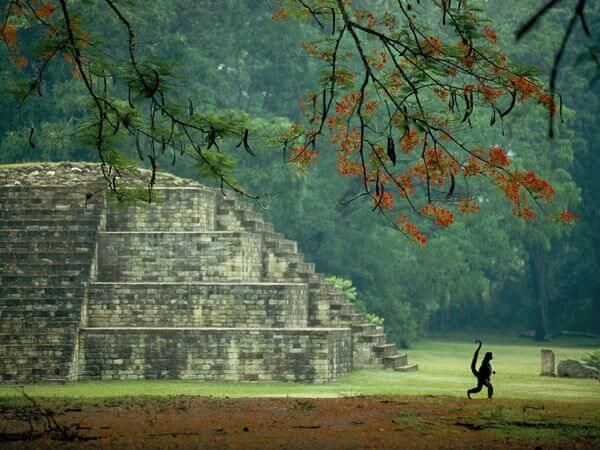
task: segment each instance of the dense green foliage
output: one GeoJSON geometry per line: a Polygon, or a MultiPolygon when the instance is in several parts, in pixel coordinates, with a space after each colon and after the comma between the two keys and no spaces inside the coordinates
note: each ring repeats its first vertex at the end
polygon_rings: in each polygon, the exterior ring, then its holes
{"type": "MultiPolygon", "coordinates": [[[[596,231],[600,217],[600,193],[596,187],[599,158],[597,116],[600,84],[593,84],[589,61],[577,57],[585,48],[577,42],[571,46],[557,85],[564,98],[564,121],[553,140],[547,139],[547,115],[528,106],[505,118],[503,127],[488,127],[489,117],[473,116],[474,128],[463,131],[468,140],[487,147],[498,144],[514,153],[514,165],[524,164],[552,182],[562,206],[577,210],[582,219],[572,230],[539,218],[533,225],[511,216],[510,207],[484,182],[471,187],[477,193],[481,212],[463,218],[447,230],[430,229],[427,247],[415,246],[371,212],[372,205],[359,200],[347,205],[338,201],[356,191],[356,182],[336,176],[334,152],[323,145],[319,164],[302,174],[283,162],[279,152],[267,146],[254,158],[239,159],[235,171],[240,183],[254,193],[268,192],[273,200],[266,214],[289,238],[298,240],[305,255],[316,263],[319,271],[352,280],[366,311],[384,317],[386,329],[398,343],[407,344],[416,336],[430,331],[466,328],[537,329],[539,337],[558,329],[600,332],[600,237],[596,231]]],[[[300,50],[299,43],[311,39],[307,24],[273,21],[267,5],[263,0],[157,1],[137,8],[134,18],[140,50],[176,67],[177,76],[170,87],[178,99],[198,98],[196,108],[241,110],[261,119],[253,125],[266,133],[277,124],[299,119],[297,100],[319,77],[321,66],[300,50]]],[[[86,99],[82,86],[63,68],[55,67],[50,74],[52,82],[42,87],[43,97],[32,97],[18,112],[6,95],[0,101],[0,162],[43,160],[95,160],[96,155],[86,150],[79,140],[86,99]],[[34,148],[27,142],[31,127],[35,126],[34,148]]],[[[523,63],[537,66],[541,77],[547,75],[568,16],[559,7],[546,17],[538,30],[516,46],[513,37],[516,28],[535,7],[535,0],[522,1],[510,8],[480,0],[484,13],[492,17],[505,51],[523,63]]],[[[6,59],[0,60],[0,82],[13,87],[21,75],[6,59]]],[[[183,176],[198,177],[197,172],[181,164],[170,168],[165,160],[162,167],[183,176]]],[[[598,29],[599,4],[590,7],[587,16],[592,29],[598,29]]],[[[95,34],[109,28],[101,17],[89,26],[95,34]]],[[[438,16],[431,18],[433,27],[440,25],[438,16]]]]}

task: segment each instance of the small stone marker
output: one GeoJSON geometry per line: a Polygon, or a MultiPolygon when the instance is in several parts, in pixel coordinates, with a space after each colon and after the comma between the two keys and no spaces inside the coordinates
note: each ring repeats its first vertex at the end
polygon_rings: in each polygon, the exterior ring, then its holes
{"type": "Polygon", "coordinates": [[[555,367],[555,356],[552,350],[546,349],[541,349],[541,376],[556,376],[555,367]]]}

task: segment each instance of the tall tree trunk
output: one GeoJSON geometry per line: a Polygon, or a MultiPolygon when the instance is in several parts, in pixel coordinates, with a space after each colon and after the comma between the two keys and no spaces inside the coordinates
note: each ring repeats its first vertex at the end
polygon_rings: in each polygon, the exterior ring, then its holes
{"type": "Polygon", "coordinates": [[[546,340],[548,333],[548,306],[547,281],[547,267],[546,254],[538,248],[533,248],[529,253],[529,257],[531,274],[535,304],[535,340],[541,341],[546,340]]]}

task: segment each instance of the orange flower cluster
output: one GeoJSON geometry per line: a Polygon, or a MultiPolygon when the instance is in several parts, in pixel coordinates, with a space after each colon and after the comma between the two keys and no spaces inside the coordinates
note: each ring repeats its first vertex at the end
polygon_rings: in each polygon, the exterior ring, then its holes
{"type": "Polygon", "coordinates": [[[360,132],[353,128],[348,132],[342,131],[338,134],[332,135],[331,140],[333,144],[339,144],[340,148],[339,154],[344,155],[344,157],[348,157],[355,151],[359,148],[361,139],[360,132]]]}
{"type": "Polygon", "coordinates": [[[374,14],[367,10],[363,9],[357,9],[354,14],[354,17],[356,21],[365,25],[370,28],[375,28],[379,24],[374,14]]]}
{"type": "Polygon", "coordinates": [[[414,166],[410,170],[410,174],[415,176],[424,181],[428,181],[431,183],[441,185],[449,178],[451,174],[457,174],[459,167],[458,163],[441,149],[428,149],[424,155],[424,160],[414,166]]]}
{"type": "MultiPolygon", "coordinates": [[[[38,6],[36,6],[33,10],[35,15],[40,18],[42,19],[46,19],[50,18],[53,14],[55,9],[51,2],[46,1],[48,2],[43,2],[38,6]]],[[[32,2],[35,3],[37,2],[32,2]]]]}
{"type": "Polygon", "coordinates": [[[378,70],[382,70],[384,66],[387,62],[387,54],[385,51],[381,51],[373,50],[369,58],[371,64],[373,64],[378,70]]]}
{"type": "Polygon", "coordinates": [[[290,162],[298,165],[300,171],[304,172],[308,166],[316,163],[320,153],[318,150],[314,150],[310,148],[305,145],[299,145],[291,147],[291,155],[290,162]]]}
{"type": "Polygon", "coordinates": [[[570,224],[574,222],[579,220],[581,218],[576,214],[571,212],[571,211],[566,210],[559,213],[558,220],[559,220],[567,224],[570,224]]]}
{"type": "Polygon", "coordinates": [[[287,12],[284,8],[278,8],[272,15],[272,19],[276,21],[285,21],[289,20],[289,16],[287,12]]]}
{"type": "Polygon", "coordinates": [[[423,40],[419,43],[424,54],[434,57],[442,56],[442,52],[443,46],[440,38],[434,36],[430,36],[423,40]]]}
{"type": "Polygon", "coordinates": [[[454,217],[452,212],[438,206],[427,204],[422,207],[421,213],[428,217],[433,218],[435,224],[442,227],[447,227],[453,223],[454,217]]]}
{"type": "Polygon", "coordinates": [[[401,198],[405,198],[405,199],[414,194],[414,186],[411,179],[409,175],[403,173],[394,177],[394,181],[398,184],[398,194],[401,198]]]}
{"type": "Polygon", "coordinates": [[[493,44],[495,44],[498,42],[498,38],[496,32],[492,29],[486,25],[483,26],[483,31],[488,40],[493,44]]]}
{"type": "Polygon", "coordinates": [[[345,176],[352,175],[357,175],[362,174],[362,165],[359,163],[348,159],[340,152],[338,152],[338,157],[336,165],[341,175],[345,176]]]}
{"type": "Polygon", "coordinates": [[[516,180],[512,180],[504,185],[503,189],[506,196],[513,204],[518,205],[520,198],[520,186],[516,180]]]}
{"type": "Polygon", "coordinates": [[[350,84],[354,81],[355,77],[354,73],[348,70],[342,70],[338,66],[338,69],[335,74],[335,82],[337,86],[344,86],[350,84]]]}
{"type": "Polygon", "coordinates": [[[409,221],[406,215],[398,213],[396,222],[394,222],[398,229],[411,238],[413,242],[418,243],[424,246],[427,241],[426,236],[422,234],[414,224],[409,221]]]}
{"type": "Polygon", "coordinates": [[[458,207],[460,211],[464,214],[466,214],[479,211],[479,206],[477,202],[472,199],[472,197],[468,196],[460,202],[458,207]]]}
{"type": "Polygon", "coordinates": [[[530,191],[535,198],[543,198],[547,203],[551,201],[555,194],[555,192],[550,183],[545,180],[538,177],[535,173],[530,171],[531,172],[515,172],[513,175],[514,179],[530,191]]]}
{"type": "Polygon", "coordinates": [[[365,103],[365,112],[366,114],[371,115],[377,110],[379,106],[379,102],[375,101],[370,101],[365,103]]]}
{"type": "Polygon", "coordinates": [[[21,69],[25,67],[29,64],[29,62],[25,56],[21,55],[17,55],[15,56],[9,56],[9,58],[14,64],[17,69],[21,69]]]}
{"type": "Polygon", "coordinates": [[[17,50],[18,48],[17,40],[16,35],[16,26],[9,24],[4,25],[0,26],[0,38],[5,41],[8,46],[12,50],[17,50]]]}
{"type": "Polygon", "coordinates": [[[460,40],[457,45],[460,51],[465,54],[460,59],[461,64],[469,68],[474,67],[475,61],[472,48],[468,44],[461,40],[460,40]]]}
{"type": "Polygon", "coordinates": [[[514,209],[513,212],[516,216],[524,218],[527,221],[535,219],[538,217],[536,213],[529,207],[526,207],[522,208],[514,209]]]}
{"type": "Polygon", "coordinates": [[[510,165],[510,160],[504,151],[503,147],[494,146],[489,149],[489,159],[491,164],[495,166],[506,167],[510,165]]]}
{"type": "Polygon", "coordinates": [[[384,192],[379,194],[374,194],[373,198],[374,206],[378,206],[383,209],[392,210],[394,207],[394,198],[392,194],[388,192],[384,192]]]}
{"type": "Polygon", "coordinates": [[[318,50],[316,44],[310,43],[301,43],[300,46],[303,50],[305,50],[308,54],[312,56],[316,56],[318,50]]]}
{"type": "Polygon", "coordinates": [[[416,129],[409,129],[399,141],[399,145],[403,152],[407,154],[411,152],[418,146],[421,141],[421,137],[416,129]]]}
{"type": "Polygon", "coordinates": [[[553,115],[556,114],[556,103],[552,101],[552,96],[548,93],[543,91],[540,87],[523,77],[517,76],[510,76],[509,80],[515,88],[518,94],[517,101],[521,103],[530,98],[534,98],[541,104],[545,106],[553,115]]]}
{"type": "Polygon", "coordinates": [[[356,109],[357,105],[361,98],[361,94],[358,92],[351,92],[351,93],[344,95],[340,101],[336,106],[336,118],[341,119],[345,117],[349,117],[356,109]]]}

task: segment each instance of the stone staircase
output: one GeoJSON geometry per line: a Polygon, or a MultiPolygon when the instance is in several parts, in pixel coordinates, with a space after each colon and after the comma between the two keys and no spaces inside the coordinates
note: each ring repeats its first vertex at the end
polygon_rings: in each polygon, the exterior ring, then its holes
{"type": "Polygon", "coordinates": [[[399,371],[411,371],[419,369],[416,364],[408,364],[408,356],[404,353],[398,353],[396,344],[386,343],[386,336],[381,326],[376,326],[368,322],[364,314],[357,314],[353,304],[346,302],[341,288],[324,280],[324,275],[315,272],[315,265],[304,261],[304,255],[298,251],[297,242],[285,239],[282,234],[273,232],[273,224],[264,221],[264,217],[253,210],[251,205],[233,198],[219,197],[216,214],[216,224],[218,230],[242,230],[252,232],[260,232],[263,237],[263,280],[287,280],[309,284],[309,312],[308,325],[312,327],[351,327],[353,337],[353,368],[390,368],[399,371]]]}
{"type": "Polygon", "coordinates": [[[327,382],[358,368],[387,368],[403,371],[418,369],[392,344],[388,344],[382,328],[369,323],[344,298],[342,291],[315,271],[314,264],[306,262],[295,241],[288,240],[248,204],[232,196],[178,179],[178,185],[155,189],[161,203],[123,207],[99,195],[86,195],[96,180],[74,186],[26,186],[3,185],[0,173],[0,382],[102,379],[146,379],[169,378],[214,380],[327,382]]]}
{"type": "Polygon", "coordinates": [[[96,233],[99,226],[101,206],[98,202],[86,200],[85,194],[68,188],[29,187],[15,186],[9,188],[2,186],[0,190],[0,380],[4,382],[37,381],[62,381],[74,379],[73,366],[86,283],[88,282],[96,245],[96,233]]]}

